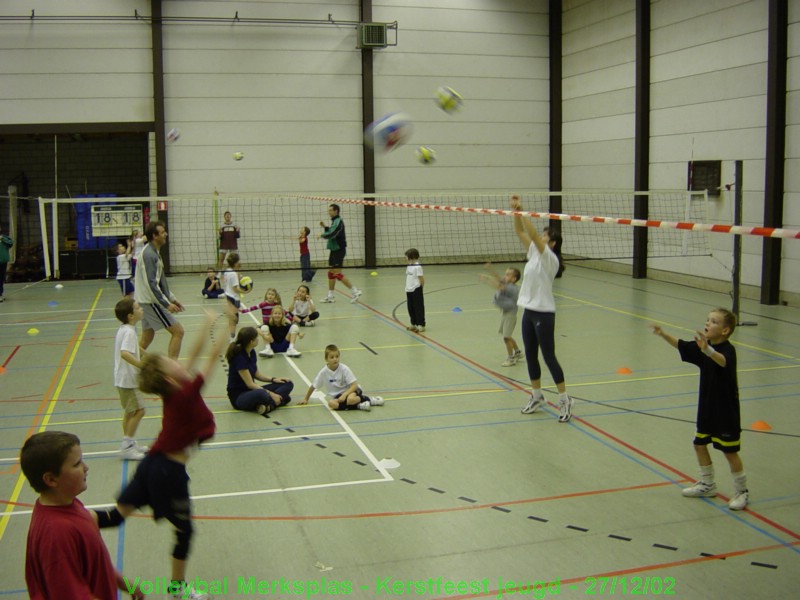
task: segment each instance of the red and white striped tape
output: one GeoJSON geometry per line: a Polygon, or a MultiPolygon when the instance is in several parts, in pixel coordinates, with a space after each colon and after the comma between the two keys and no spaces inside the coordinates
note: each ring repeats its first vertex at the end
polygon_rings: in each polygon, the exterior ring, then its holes
{"type": "Polygon", "coordinates": [[[764,227],[749,227],[743,226],[655,220],[574,215],[555,213],[545,213],[481,208],[459,207],[454,206],[350,199],[311,196],[305,198],[333,203],[358,204],[372,206],[378,206],[483,214],[491,214],[509,216],[520,215],[540,219],[581,222],[586,222],[666,229],[674,229],[697,232],[709,232],[756,236],[773,238],[800,239],[800,230],[764,227]]]}

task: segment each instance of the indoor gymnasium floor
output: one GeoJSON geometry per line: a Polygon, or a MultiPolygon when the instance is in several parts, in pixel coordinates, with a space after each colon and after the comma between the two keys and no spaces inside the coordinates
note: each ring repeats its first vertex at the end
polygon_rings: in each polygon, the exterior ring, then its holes
{"type": "MultiPolygon", "coordinates": [[[[264,373],[293,379],[298,400],[323,364],[323,346],[335,342],[367,393],[386,397],[386,405],[372,410],[332,413],[316,399],[308,406],[282,408],[267,418],[230,409],[223,363],[207,384],[204,397],[216,416],[217,434],[189,464],[196,525],[188,576],[212,587],[215,598],[328,596],[449,598],[502,597],[669,595],[681,598],[789,598],[800,588],[800,481],[796,458],[800,448],[800,413],[796,405],[800,366],[800,310],[743,301],[742,318],[758,325],[738,327],[732,339],[738,350],[744,458],[751,494],[750,509],[736,514],[726,507],[733,487],[722,455],[713,451],[721,495],[712,499],[683,499],[679,489],[692,481],[697,471],[692,447],[699,372],[647,328],[652,320],[684,339],[703,327],[709,308],[731,305],[727,296],[654,281],[642,281],[571,265],[557,285],[557,353],[576,403],[572,423],[557,423],[552,381],[545,370],[548,409],[530,416],[519,413],[527,398],[525,366],[500,367],[505,356],[490,288],[479,282],[480,266],[425,268],[428,331],[421,335],[407,332],[403,268],[349,273],[364,292],[361,303],[351,305],[341,292],[335,304],[322,304],[326,274],[321,270],[311,288],[323,317],[298,345],[302,358],[259,359],[264,373]],[[772,427],[770,432],[756,431],[759,422],[772,427]]],[[[80,497],[87,506],[109,504],[136,467],[118,459],[121,413],[111,377],[118,285],[110,281],[67,281],[59,291],[50,283],[8,285],[0,313],[0,461],[0,598],[25,598],[24,547],[33,495],[14,458],[27,435],[44,429],[73,431],[81,438],[89,473],[89,489],[80,497]]],[[[104,536],[112,557],[125,573],[155,586],[158,599],[174,539],[169,526],[143,516],[104,536]]],[[[179,317],[187,331],[183,355],[198,334],[204,309],[221,310],[222,302],[200,299],[202,276],[170,278],[170,285],[188,309],[179,317]]],[[[288,300],[298,283],[296,273],[255,273],[254,305],[272,285],[288,300]]],[[[160,403],[150,399],[138,439],[146,444],[159,432],[160,403]]],[[[159,332],[151,349],[165,351],[167,335],[159,332]]]]}

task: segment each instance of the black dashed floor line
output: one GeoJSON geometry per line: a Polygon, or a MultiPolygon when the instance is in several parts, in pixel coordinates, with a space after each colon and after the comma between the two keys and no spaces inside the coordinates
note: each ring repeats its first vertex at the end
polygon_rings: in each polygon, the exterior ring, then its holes
{"type": "MultiPolygon", "coordinates": [[[[659,549],[674,551],[679,551],[678,547],[653,542],[652,547],[659,549]]],[[[565,528],[584,533],[589,532],[591,529],[566,523],[565,528]]],[[[633,541],[633,538],[617,534],[607,534],[608,538],[629,542],[633,541]]],[[[777,565],[752,561],[750,564],[758,567],[772,569],[779,569],[777,565]]],[[[526,515],[528,520],[536,521],[542,523],[550,523],[549,519],[532,515],[526,515]]],[[[491,509],[507,514],[511,514],[512,510],[506,507],[493,505],[491,509]]],[[[478,500],[464,496],[458,496],[456,499],[475,504],[478,500]]],[[[446,494],[446,491],[435,487],[429,487],[426,489],[438,494],[446,494]]],[[[404,477],[397,480],[410,484],[415,485],[419,482],[404,477]]],[[[700,551],[699,555],[705,557],[715,557],[716,555],[700,551]]],[[[353,460],[352,462],[361,466],[370,466],[359,460],[353,460]]],[[[346,455],[338,451],[332,451],[333,454],[340,457],[346,457],[346,455]]],[[[322,449],[329,449],[324,444],[316,443],[315,445],[322,449]]],[[[276,425],[280,426],[281,422],[273,421],[276,425]]],[[[310,438],[302,437],[303,440],[310,441],[310,438]]],[[[717,557],[721,560],[725,560],[726,557],[717,557]]],[[[284,427],[288,431],[292,430],[284,427]]]]}

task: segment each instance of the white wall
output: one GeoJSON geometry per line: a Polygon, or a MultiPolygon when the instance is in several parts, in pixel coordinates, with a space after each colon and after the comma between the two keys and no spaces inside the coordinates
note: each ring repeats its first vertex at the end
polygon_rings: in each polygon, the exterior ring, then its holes
{"type": "Polygon", "coordinates": [[[498,190],[547,189],[549,132],[548,6],[546,0],[374,0],[373,18],[377,21],[400,21],[399,46],[374,52],[376,116],[401,110],[411,116],[415,125],[412,142],[406,147],[376,158],[376,191],[448,190],[463,189],[498,190]],[[432,99],[439,86],[450,86],[464,97],[464,108],[451,116],[438,109],[432,99]],[[418,165],[413,155],[418,145],[430,146],[437,151],[437,163],[429,166],[418,165]]]}
{"type": "MultiPolygon", "coordinates": [[[[152,121],[152,72],[150,27],[143,22],[118,23],[52,22],[40,19],[26,22],[9,22],[0,24],[0,115],[4,124],[152,121]]],[[[37,16],[94,15],[122,15],[134,17],[134,10],[149,12],[149,2],[145,0],[84,0],[78,2],[3,0],[0,10],[3,16],[29,16],[33,7],[37,16]]]]}
{"type": "Polygon", "coordinates": [[[563,123],[563,189],[633,189],[635,53],[635,3],[624,0],[565,1],[562,17],[563,123]]]}
{"type": "MultiPolygon", "coordinates": [[[[694,2],[690,0],[655,1],[652,5],[651,40],[651,189],[685,187],[687,182],[687,163],[692,160],[722,160],[722,184],[734,182],[734,160],[743,160],[744,225],[758,225],[763,219],[764,163],[766,136],[767,5],[764,1],[720,0],[713,2],[694,2]]],[[[664,262],[658,267],[718,279],[729,279],[733,261],[731,236],[711,235],[713,260],[693,261],[689,265],[664,262]]],[[[760,286],[762,238],[744,236],[742,283],[760,286]]],[[[734,192],[722,191],[711,207],[708,217],[715,223],[732,223],[734,192]]]]}
{"type": "MultiPolygon", "coordinates": [[[[274,27],[230,23],[210,25],[166,24],[163,31],[167,129],[178,127],[182,138],[167,148],[168,187],[171,194],[278,192],[348,194],[362,192],[361,67],[354,26],[274,27]],[[230,156],[238,150],[246,154],[239,163],[230,156]]],[[[376,116],[400,110],[410,114],[416,127],[410,145],[376,158],[377,192],[545,190],[548,182],[548,58],[546,0],[374,0],[373,20],[399,23],[398,46],[374,51],[376,116]],[[440,85],[451,85],[466,98],[463,110],[451,116],[437,110],[431,98],[440,85]],[[438,162],[426,167],[415,162],[413,150],[424,143],[437,149],[438,162]]],[[[763,222],[766,88],[767,0],[652,0],[651,190],[684,188],[689,160],[722,160],[724,184],[733,181],[733,160],[744,160],[745,225],[763,222]]],[[[48,22],[0,22],[0,113],[5,123],[153,121],[150,28],[146,22],[110,23],[48,22]]],[[[633,180],[635,4],[629,0],[566,0],[563,14],[564,190],[632,188],[633,180]]],[[[248,17],[358,20],[358,0],[295,2],[268,0],[244,2],[164,0],[164,16],[248,17]]],[[[800,227],[800,0],[789,0],[790,22],[785,227],[800,227]]],[[[36,0],[37,16],[150,14],[148,0],[36,0]]],[[[731,237],[711,235],[714,256],[707,261],[660,260],[654,267],[720,279],[729,278],[731,237]]],[[[790,239],[783,243],[782,290],[800,294],[800,243],[790,239]]],[[[745,238],[744,283],[760,286],[761,238],[745,238]]],[[[707,219],[725,224],[733,219],[732,193],[723,192],[710,208],[707,219]]],[[[31,2],[4,0],[1,15],[29,15],[31,2]]]]}
{"type": "MultiPolygon", "coordinates": [[[[789,30],[787,72],[787,114],[784,210],[784,227],[800,231],[800,0],[789,0],[789,30]]],[[[782,244],[781,289],[796,291],[800,286],[800,240],[787,240],[782,244]]]]}

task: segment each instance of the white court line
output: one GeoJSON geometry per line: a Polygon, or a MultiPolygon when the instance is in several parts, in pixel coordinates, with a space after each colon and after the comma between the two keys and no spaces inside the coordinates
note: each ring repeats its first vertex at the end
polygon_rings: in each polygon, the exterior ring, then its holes
{"type": "MultiPolygon", "coordinates": [[[[312,438],[325,437],[342,436],[347,435],[345,431],[335,432],[297,435],[266,438],[257,438],[245,440],[236,440],[216,442],[206,442],[202,444],[202,448],[213,446],[233,446],[253,443],[270,442],[312,438]]],[[[82,453],[82,457],[92,457],[115,456],[119,454],[119,450],[112,450],[108,451],[86,452],[82,453]]],[[[12,457],[10,458],[0,458],[0,464],[9,463],[19,463],[19,457],[12,457]]]]}
{"type": "MultiPolygon", "coordinates": [[[[366,480],[354,480],[343,482],[337,482],[280,488],[211,494],[195,496],[191,496],[192,501],[260,495],[273,494],[288,492],[341,487],[367,484],[386,483],[391,479],[368,479],[366,480]]],[[[13,511],[5,514],[5,516],[11,517],[28,515],[32,514],[33,510],[26,510],[22,511],[13,511]]],[[[101,504],[85,505],[87,509],[107,508],[113,504],[113,501],[101,504]]]]}
{"type": "MultiPolygon", "coordinates": [[[[383,467],[372,453],[351,428],[335,411],[331,411],[328,406],[323,394],[318,395],[316,390],[312,397],[317,396],[317,400],[324,406],[338,423],[342,429],[346,432],[385,480],[390,481],[394,480],[385,467],[383,467]]],[[[292,359],[284,355],[285,359],[308,387],[311,387],[311,382],[297,366],[292,359]]],[[[257,328],[261,326],[251,310],[248,314],[256,324],[257,328]]]]}
{"type": "MultiPolygon", "coordinates": [[[[377,459],[352,429],[342,418],[337,412],[329,409],[322,393],[315,391],[312,397],[316,396],[318,401],[325,407],[342,428],[359,448],[385,480],[389,481],[393,481],[394,479],[385,467],[381,465],[377,459]]],[[[286,357],[287,361],[308,387],[312,386],[310,382],[291,359],[286,357]]]]}

